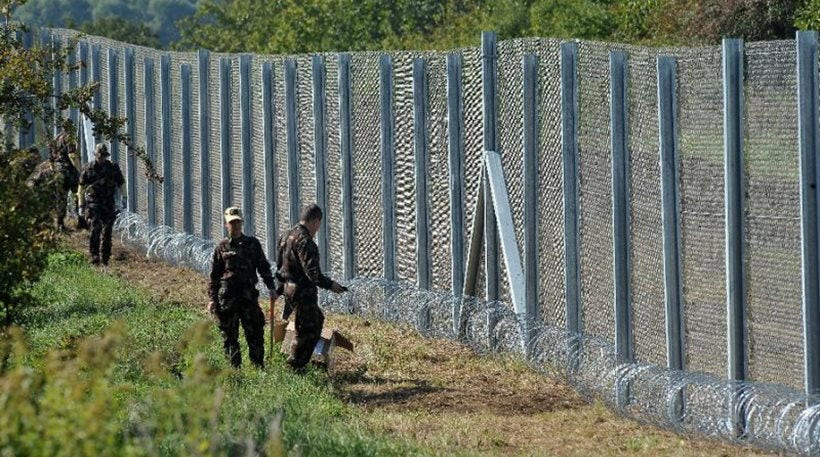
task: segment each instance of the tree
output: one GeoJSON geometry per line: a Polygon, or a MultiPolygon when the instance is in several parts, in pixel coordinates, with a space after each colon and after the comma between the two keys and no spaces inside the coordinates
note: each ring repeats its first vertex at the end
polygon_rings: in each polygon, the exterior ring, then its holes
{"type": "Polygon", "coordinates": [[[23,46],[16,33],[19,27],[9,21],[11,12],[26,0],[0,0],[0,9],[6,13],[6,20],[0,35],[0,116],[6,128],[0,132],[0,241],[0,318],[6,327],[14,321],[17,309],[27,303],[27,286],[36,280],[44,269],[48,253],[54,248],[58,235],[52,218],[60,175],[40,185],[31,186],[26,183],[40,156],[36,148],[22,149],[13,143],[17,133],[33,128],[33,119],[48,125],[64,125],[71,133],[72,125],[61,118],[61,111],[71,107],[76,108],[91,120],[98,139],[123,142],[129,150],[145,163],[149,179],[161,181],[143,149],[135,147],[121,131],[126,119],[109,117],[103,110],[94,110],[89,103],[100,83],[67,91],[56,100],[57,110],[52,109],[53,96],[52,77],[54,72],[66,73],[77,68],[68,66],[67,53],[75,51],[73,45],[57,50],[35,46],[28,49],[23,46]]]}
{"type": "Polygon", "coordinates": [[[191,0],[149,0],[145,12],[148,19],[149,27],[159,39],[165,46],[180,39],[180,35],[175,23],[181,19],[193,15],[196,10],[195,2],[191,0]]]}
{"type": "MultiPolygon", "coordinates": [[[[132,22],[119,17],[110,17],[83,23],[76,27],[80,31],[86,34],[91,35],[104,36],[116,40],[153,48],[161,48],[160,39],[143,23],[132,22]]],[[[72,24],[68,26],[74,28],[72,24]]]]}
{"type": "MultiPolygon", "coordinates": [[[[15,10],[14,19],[32,26],[67,27],[82,29],[91,27],[100,35],[136,44],[138,40],[146,38],[143,33],[138,33],[134,39],[116,28],[106,28],[95,26],[99,21],[108,20],[113,17],[119,18],[129,24],[144,24],[159,41],[162,46],[167,46],[180,37],[175,22],[194,13],[198,0],[29,0],[28,3],[15,10]],[[93,24],[86,27],[87,21],[93,24]]],[[[132,26],[128,31],[138,31],[132,26]]]]}
{"type": "Polygon", "coordinates": [[[820,0],[806,0],[798,10],[795,15],[795,19],[794,23],[795,27],[804,30],[820,30],[820,0]]]}
{"type": "Polygon", "coordinates": [[[179,22],[181,39],[177,47],[185,49],[204,48],[221,52],[297,53],[351,50],[381,49],[400,46],[406,36],[432,32],[444,16],[448,0],[283,0],[272,2],[261,0],[235,0],[231,1],[203,0],[194,15],[179,22]]]}

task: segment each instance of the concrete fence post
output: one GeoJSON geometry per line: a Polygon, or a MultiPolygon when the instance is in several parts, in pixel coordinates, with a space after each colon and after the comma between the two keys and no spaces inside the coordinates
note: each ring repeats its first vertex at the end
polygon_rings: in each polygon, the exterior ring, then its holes
{"type": "Polygon", "coordinates": [[[181,90],[180,104],[181,126],[182,181],[182,227],[185,232],[189,234],[193,234],[193,205],[192,158],[192,130],[191,109],[192,103],[191,98],[191,67],[188,63],[180,66],[181,90]]]}
{"type": "MultiPolygon", "coordinates": [[[[429,159],[427,128],[427,68],[426,59],[418,58],[413,60],[413,111],[414,153],[416,229],[416,262],[417,286],[422,290],[430,290],[432,278],[432,262],[430,251],[428,189],[429,159]]],[[[428,307],[421,318],[420,326],[424,330],[429,330],[431,323],[430,311],[428,307]]]]}
{"type": "Polygon", "coordinates": [[[820,259],[818,237],[818,205],[819,201],[817,188],[818,180],[817,168],[820,164],[817,157],[818,149],[818,82],[817,78],[818,66],[817,32],[812,31],[800,31],[796,34],[798,94],[798,121],[800,164],[801,218],[802,232],[803,320],[804,334],[805,389],[808,394],[820,395],[820,269],[817,264],[820,259]]]}
{"type": "MultiPolygon", "coordinates": [[[[136,145],[136,130],[135,63],[134,48],[125,48],[124,61],[124,75],[126,127],[127,135],[133,146],[136,145]]],[[[136,158],[130,146],[126,151],[126,174],[127,204],[129,212],[138,213],[138,208],[137,204],[138,200],[136,175],[136,158]]]]}
{"type": "Polygon", "coordinates": [[[199,229],[201,236],[205,239],[210,239],[212,223],[211,217],[212,207],[211,175],[210,170],[210,102],[209,88],[210,78],[210,52],[201,48],[198,52],[198,74],[199,78],[198,93],[198,108],[200,148],[200,180],[199,184],[200,198],[200,212],[199,229]]]}
{"type": "Polygon", "coordinates": [[[538,103],[538,62],[535,54],[527,54],[522,59],[523,86],[522,91],[523,109],[523,159],[522,168],[524,179],[524,263],[523,267],[524,277],[524,302],[526,307],[525,326],[527,333],[524,337],[524,347],[528,352],[532,336],[530,332],[534,327],[539,315],[538,266],[539,251],[538,236],[539,231],[538,220],[538,115],[537,111],[538,103]]]}
{"type": "Polygon", "coordinates": [[[562,176],[564,227],[565,285],[566,291],[566,329],[571,334],[579,334],[582,328],[581,317],[580,240],[580,228],[578,162],[578,87],[577,64],[578,46],[576,42],[566,42],[561,44],[561,71],[562,121],[562,176]]]}
{"type": "MultiPolygon", "coordinates": [[[[462,74],[463,59],[461,54],[452,53],[447,56],[447,100],[448,130],[448,155],[450,198],[451,252],[452,256],[451,265],[452,274],[451,279],[451,286],[453,294],[457,296],[462,295],[463,287],[465,280],[465,265],[464,196],[464,128],[462,74]]],[[[454,334],[458,335],[460,331],[461,311],[461,300],[454,300],[452,313],[454,334]]]]}
{"type": "MultiPolygon", "coordinates": [[[[497,146],[496,138],[497,120],[497,38],[495,33],[490,31],[483,31],[481,36],[482,96],[483,130],[483,141],[484,151],[493,151],[504,154],[497,146]]],[[[500,299],[500,273],[499,242],[494,210],[490,193],[488,178],[485,171],[482,181],[486,198],[484,199],[485,261],[485,270],[486,300],[491,303],[500,299]]],[[[495,347],[494,331],[497,321],[497,316],[491,310],[488,314],[488,329],[491,347],[495,347]]]]}
{"type": "Polygon", "coordinates": [[[629,174],[627,82],[627,57],[624,51],[610,51],[610,103],[612,166],[613,234],[613,250],[615,338],[618,363],[633,363],[631,308],[630,243],[629,214],[630,210],[629,195],[629,174]]]}
{"type": "Polygon", "coordinates": [[[166,53],[161,55],[160,62],[160,80],[161,124],[162,140],[161,147],[163,178],[162,188],[163,194],[163,224],[174,229],[174,196],[173,192],[174,178],[174,171],[172,168],[172,161],[171,157],[172,153],[171,130],[172,123],[171,114],[171,82],[170,69],[171,63],[170,54],[166,53]]]}
{"type": "MultiPolygon", "coordinates": [[[[145,144],[146,154],[148,158],[152,163],[156,163],[155,132],[155,101],[154,78],[154,59],[147,57],[144,60],[144,106],[145,144]]],[[[157,224],[156,215],[156,182],[150,180],[147,184],[147,218],[149,225],[153,226],[157,224]]]]}
{"type": "Polygon", "coordinates": [[[340,54],[338,60],[340,131],[340,143],[342,196],[343,260],[343,278],[348,281],[356,276],[354,207],[353,196],[353,172],[352,117],[352,90],[350,74],[351,56],[347,54],[340,54]]]}
{"type": "MultiPolygon", "coordinates": [[[[107,91],[108,93],[108,104],[107,109],[110,116],[119,117],[119,62],[117,50],[113,48],[108,48],[107,53],[108,81],[107,91]]],[[[111,156],[111,160],[118,163],[120,159],[119,153],[121,144],[117,141],[111,141],[109,145],[109,149],[111,156]]]]}
{"type": "Polygon", "coordinates": [[[274,102],[272,94],[274,90],[273,81],[273,65],[269,62],[264,62],[261,70],[262,94],[262,111],[264,167],[265,215],[267,254],[269,258],[275,258],[278,240],[277,215],[278,204],[276,163],[274,154],[276,138],[274,128],[274,102]]]}
{"type": "Polygon", "coordinates": [[[393,104],[393,64],[390,55],[382,55],[380,59],[380,132],[382,163],[382,177],[383,229],[383,274],[387,281],[396,281],[396,246],[395,207],[394,161],[395,155],[395,134],[393,104]]]}
{"type": "Polygon", "coordinates": [[[251,81],[250,77],[251,55],[245,53],[239,57],[240,75],[240,96],[241,152],[242,184],[242,205],[244,220],[244,231],[250,235],[255,235],[255,216],[253,170],[252,131],[251,102],[251,81]]]}
{"type": "Polygon", "coordinates": [[[299,220],[300,213],[299,162],[298,121],[296,83],[296,62],[294,58],[285,59],[284,67],[285,89],[285,113],[286,121],[287,161],[289,200],[289,226],[295,225],[299,220]]]}
{"type": "Polygon", "coordinates": [[[222,57],[220,60],[219,84],[220,122],[220,153],[221,171],[220,175],[221,195],[221,202],[222,206],[220,213],[228,207],[233,205],[231,166],[231,103],[232,96],[231,91],[231,58],[222,57]]]}
{"type": "MultiPolygon", "coordinates": [[[[325,80],[325,68],[324,57],[315,54],[312,58],[312,93],[314,128],[315,162],[316,202],[328,216],[328,197],[326,185],[327,168],[326,164],[327,150],[327,136],[325,118],[326,107],[325,80]]],[[[329,238],[329,231],[330,221],[326,215],[318,234],[318,244],[320,256],[320,266],[323,271],[328,271],[330,263],[329,238]]]]}

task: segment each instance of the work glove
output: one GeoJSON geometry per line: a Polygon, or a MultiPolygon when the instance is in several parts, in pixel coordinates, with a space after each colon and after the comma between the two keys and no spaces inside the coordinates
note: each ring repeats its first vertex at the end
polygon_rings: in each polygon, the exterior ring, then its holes
{"type": "Polygon", "coordinates": [[[338,283],[334,282],[330,290],[335,293],[337,294],[341,294],[342,292],[346,292],[348,289],[338,283]]]}

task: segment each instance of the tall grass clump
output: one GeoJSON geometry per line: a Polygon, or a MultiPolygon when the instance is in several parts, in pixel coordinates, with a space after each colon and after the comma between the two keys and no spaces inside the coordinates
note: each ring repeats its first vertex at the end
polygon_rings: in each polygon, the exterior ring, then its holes
{"type": "Polygon", "coordinates": [[[79,253],[59,252],[50,256],[47,269],[30,292],[38,304],[26,308],[19,327],[10,328],[0,345],[0,455],[54,456],[231,455],[409,455],[426,453],[414,445],[377,436],[365,428],[354,410],[335,397],[324,372],[310,370],[305,377],[287,371],[282,355],[276,350],[264,370],[249,367],[233,370],[224,358],[215,325],[192,307],[152,300],[121,280],[88,267],[79,253]]]}

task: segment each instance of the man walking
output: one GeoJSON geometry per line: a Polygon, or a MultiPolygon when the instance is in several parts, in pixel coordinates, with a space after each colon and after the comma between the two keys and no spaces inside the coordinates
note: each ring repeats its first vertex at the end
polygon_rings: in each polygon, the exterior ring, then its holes
{"type": "Polygon", "coordinates": [[[107,146],[101,142],[95,146],[95,161],[86,165],[79,180],[78,194],[80,211],[80,217],[85,216],[91,224],[90,251],[93,265],[101,263],[107,266],[110,258],[112,245],[111,240],[113,225],[116,218],[116,211],[114,198],[116,190],[120,188],[123,200],[127,197],[124,177],[118,165],[108,160],[109,154],[107,146]]]}
{"type": "Polygon", "coordinates": [[[259,292],[256,288],[257,272],[270,291],[274,288],[274,280],[269,263],[257,238],[242,234],[243,222],[241,210],[236,207],[230,207],[225,210],[224,216],[228,237],[222,240],[214,249],[209,285],[209,310],[215,314],[223,337],[224,349],[232,365],[238,368],[241,364],[241,352],[238,339],[239,325],[243,328],[251,362],[258,367],[263,367],[264,349],[264,329],[265,317],[258,303],[259,292]]]}
{"type": "MultiPolygon", "coordinates": [[[[72,212],[76,203],[75,194],[77,190],[80,174],[74,163],[73,158],[76,154],[76,147],[68,133],[63,130],[53,141],[49,146],[49,156],[47,160],[39,164],[28,181],[29,186],[39,186],[56,179],[58,182],[54,183],[54,208],[56,212],[56,225],[58,230],[64,230],[67,205],[67,194],[71,192],[72,206],[72,212]]],[[[35,148],[35,155],[40,158],[35,148]]]]}
{"type": "Polygon", "coordinates": [[[276,278],[279,283],[275,295],[285,295],[286,310],[291,309],[296,312],[296,345],[287,363],[297,372],[301,371],[310,359],[314,348],[320,337],[325,318],[318,305],[318,287],[330,290],[335,293],[342,293],[347,289],[323,275],[320,268],[319,250],[313,238],[321,226],[322,218],[322,210],[314,203],[304,209],[299,223],[279,240],[276,278]]]}

